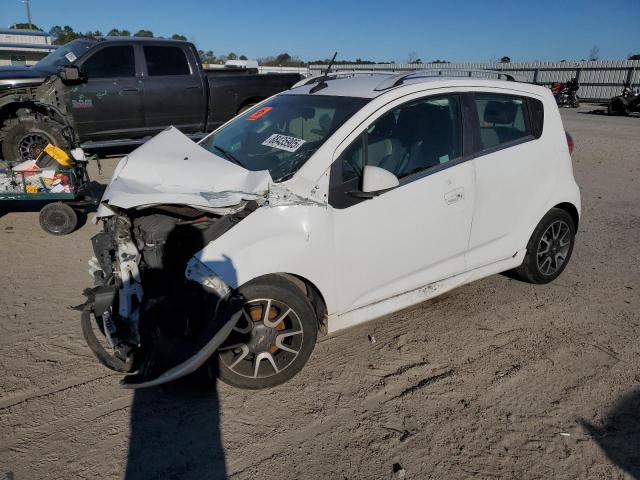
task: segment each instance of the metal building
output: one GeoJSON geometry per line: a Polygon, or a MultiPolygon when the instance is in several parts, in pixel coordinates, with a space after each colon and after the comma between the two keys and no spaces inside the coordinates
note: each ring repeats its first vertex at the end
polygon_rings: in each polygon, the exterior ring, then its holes
{"type": "Polygon", "coordinates": [[[37,30],[9,29],[0,29],[0,65],[33,65],[57,47],[51,44],[51,37],[47,33],[37,30]]]}

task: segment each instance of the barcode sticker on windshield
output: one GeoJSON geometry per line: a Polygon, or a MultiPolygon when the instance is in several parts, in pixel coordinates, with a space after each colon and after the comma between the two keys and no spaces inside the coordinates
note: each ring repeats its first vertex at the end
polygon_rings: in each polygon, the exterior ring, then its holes
{"type": "Polygon", "coordinates": [[[72,52],[68,52],[65,56],[69,62],[72,62],[76,60],[77,59],[76,55],[72,52]]]}
{"type": "Polygon", "coordinates": [[[294,152],[300,148],[305,142],[305,140],[297,138],[279,134],[273,134],[265,140],[262,145],[283,150],[290,152],[294,152]]]}

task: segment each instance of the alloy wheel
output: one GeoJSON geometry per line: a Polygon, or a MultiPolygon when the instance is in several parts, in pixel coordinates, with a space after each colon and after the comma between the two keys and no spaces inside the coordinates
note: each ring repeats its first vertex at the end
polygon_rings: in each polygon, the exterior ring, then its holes
{"type": "Polygon", "coordinates": [[[228,340],[218,350],[220,359],[226,367],[238,375],[249,378],[266,378],[277,374],[288,368],[298,356],[302,349],[304,330],[298,314],[290,307],[283,302],[272,299],[255,299],[245,303],[243,307],[243,314],[234,328],[228,340]]]}
{"type": "Polygon", "coordinates": [[[538,244],[537,255],[537,263],[539,271],[544,275],[550,276],[555,274],[562,266],[565,262],[569,253],[571,245],[571,230],[568,224],[562,220],[556,220],[545,230],[538,244]]]}
{"type": "Polygon", "coordinates": [[[50,141],[45,135],[38,133],[29,133],[22,137],[18,144],[19,155],[21,160],[29,160],[37,158],[50,141]]]}

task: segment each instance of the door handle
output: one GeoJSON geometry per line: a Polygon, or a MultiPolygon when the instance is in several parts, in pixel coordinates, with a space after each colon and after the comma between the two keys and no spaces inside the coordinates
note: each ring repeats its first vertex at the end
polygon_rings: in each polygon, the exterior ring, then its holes
{"type": "Polygon", "coordinates": [[[462,187],[455,189],[446,193],[445,192],[444,198],[446,203],[450,205],[463,199],[464,197],[464,189],[465,188],[462,187]]]}
{"type": "Polygon", "coordinates": [[[122,92],[138,92],[139,90],[139,88],[123,88],[119,91],[122,92]]]}
{"type": "Polygon", "coordinates": [[[201,87],[198,85],[190,85],[185,88],[187,89],[198,89],[201,87]]]}

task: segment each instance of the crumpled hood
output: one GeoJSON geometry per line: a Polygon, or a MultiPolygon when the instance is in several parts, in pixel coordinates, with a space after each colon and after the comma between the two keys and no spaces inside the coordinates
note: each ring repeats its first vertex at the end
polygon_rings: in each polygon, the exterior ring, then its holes
{"type": "Polygon", "coordinates": [[[114,214],[103,202],[125,209],[156,204],[171,204],[188,205],[205,209],[213,209],[233,206],[244,200],[256,199],[267,194],[272,179],[268,171],[251,171],[211,153],[194,142],[174,127],[170,127],[122,159],[116,169],[113,177],[102,198],[101,204],[97,212],[97,218],[114,214]]]}

